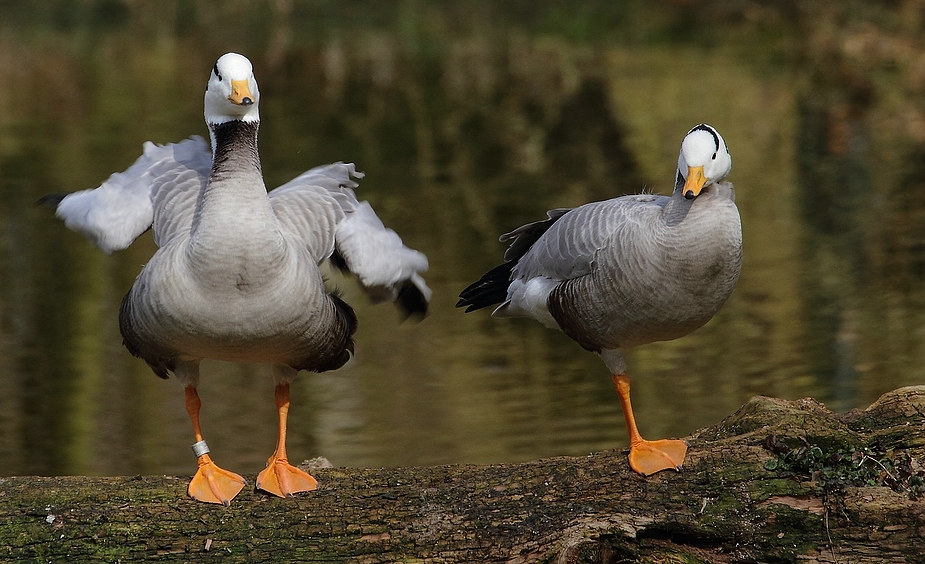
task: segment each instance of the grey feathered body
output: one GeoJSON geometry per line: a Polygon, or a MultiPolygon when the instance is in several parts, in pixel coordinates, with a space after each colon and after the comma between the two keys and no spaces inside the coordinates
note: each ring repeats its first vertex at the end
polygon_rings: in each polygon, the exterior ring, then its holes
{"type": "MultiPolygon", "coordinates": [[[[495,316],[529,316],[559,328],[590,351],[626,350],[637,345],[684,336],[709,321],[732,293],[740,273],[742,257],[742,232],[731,183],[725,182],[706,187],[695,200],[686,200],[677,190],[673,197],[646,195],[627,196],[583,205],[558,216],[512,267],[507,301],[495,311],[495,316]]],[[[524,236],[530,238],[528,226],[505,236],[509,239],[524,236]]]]}
{"type": "MultiPolygon", "coordinates": [[[[312,246],[298,241],[280,224],[264,186],[256,145],[257,124],[236,121],[214,127],[216,150],[209,181],[198,194],[190,229],[180,229],[155,253],[125,297],[120,313],[120,326],[126,346],[164,378],[177,359],[206,358],[234,361],[285,364],[296,369],[325,370],[340,367],[352,353],[355,318],[351,309],[337,297],[327,294],[317,263],[326,256],[311,257],[312,246]]],[[[335,224],[336,206],[315,206],[314,214],[331,215],[326,221],[335,224]]],[[[325,249],[333,245],[333,229],[328,236],[318,247],[325,249]]]]}

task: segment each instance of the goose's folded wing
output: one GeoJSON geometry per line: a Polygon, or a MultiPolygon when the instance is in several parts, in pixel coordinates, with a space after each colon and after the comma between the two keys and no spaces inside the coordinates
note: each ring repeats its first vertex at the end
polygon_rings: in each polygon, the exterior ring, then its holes
{"type": "MultiPolygon", "coordinates": [[[[501,237],[501,242],[512,241],[505,258],[507,262],[493,270],[463,292],[458,306],[469,305],[469,310],[500,302],[500,306],[493,312],[493,316],[525,315],[534,316],[546,307],[544,294],[536,294],[536,288],[544,288],[548,291],[562,282],[568,283],[592,273],[600,252],[606,252],[621,255],[625,236],[633,237],[641,233],[640,227],[649,222],[668,199],[660,196],[641,195],[624,197],[588,204],[569,210],[553,210],[548,213],[549,219],[523,226],[501,237]],[[499,278],[505,271],[509,271],[506,281],[499,278]],[[502,289],[507,296],[502,298],[502,289]]],[[[631,250],[627,259],[632,262],[635,255],[631,250]]]]}
{"type": "Polygon", "coordinates": [[[199,137],[194,137],[176,144],[158,145],[147,141],[143,147],[143,154],[124,172],[112,174],[100,187],[67,194],[46,196],[41,203],[55,206],[56,215],[64,221],[67,227],[84,235],[106,253],[126,248],[140,235],[154,224],[156,241],[160,245],[179,229],[189,229],[197,192],[207,178],[211,164],[211,153],[205,141],[199,137]]]}
{"type": "MultiPolygon", "coordinates": [[[[632,220],[632,196],[587,204],[570,210],[554,210],[549,213],[551,223],[538,238],[531,234],[531,226],[544,223],[526,225],[501,237],[501,241],[513,241],[507,253],[522,253],[512,273],[512,278],[528,279],[539,276],[560,280],[569,280],[590,273],[595,255],[624,223],[632,220]],[[521,250],[525,243],[531,244],[528,250],[521,250]]],[[[506,261],[516,258],[506,253],[506,261]]]]}
{"type": "Polygon", "coordinates": [[[385,227],[368,202],[358,202],[353,190],[358,184],[352,179],[363,177],[352,164],[336,163],[315,168],[270,192],[270,199],[281,225],[302,240],[319,263],[328,257],[338,267],[355,275],[366,292],[376,301],[395,301],[408,313],[425,314],[431,293],[420,274],[428,268],[428,261],[422,253],[404,246],[399,236],[392,230],[385,227]]]}
{"type": "Polygon", "coordinates": [[[606,246],[622,247],[627,242],[631,244],[636,241],[624,241],[624,237],[637,238],[643,234],[670,199],[665,196],[644,194],[627,196],[586,204],[570,210],[553,210],[548,213],[550,219],[525,226],[501,236],[501,242],[513,241],[504,257],[509,261],[517,261],[512,270],[511,279],[528,279],[539,276],[560,280],[569,280],[590,273],[597,253],[606,246]]]}

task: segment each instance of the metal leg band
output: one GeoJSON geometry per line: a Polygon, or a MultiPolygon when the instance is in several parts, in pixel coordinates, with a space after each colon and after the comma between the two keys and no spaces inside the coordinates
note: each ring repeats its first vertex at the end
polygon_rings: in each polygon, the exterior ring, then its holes
{"type": "Polygon", "coordinates": [[[192,449],[194,453],[197,458],[201,456],[210,452],[210,450],[205,440],[202,440],[192,445],[192,449]]]}

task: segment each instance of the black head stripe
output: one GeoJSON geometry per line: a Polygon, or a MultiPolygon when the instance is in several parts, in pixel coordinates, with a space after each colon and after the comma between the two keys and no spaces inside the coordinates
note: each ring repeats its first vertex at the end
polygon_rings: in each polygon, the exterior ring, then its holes
{"type": "Polygon", "coordinates": [[[218,79],[220,81],[222,81],[222,78],[221,73],[220,75],[217,65],[217,61],[214,66],[213,71],[215,75],[218,79]]]}
{"type": "MultiPolygon", "coordinates": [[[[700,124],[692,128],[688,133],[688,135],[696,131],[700,130],[708,132],[713,138],[716,150],[717,151],[719,150],[720,146],[719,138],[715,130],[710,126],[706,124],[700,124]]],[[[715,158],[716,152],[714,152],[714,160],[715,158]]]]}
{"type": "Polygon", "coordinates": [[[695,131],[700,130],[708,132],[713,137],[715,148],[715,150],[710,160],[715,160],[720,146],[718,134],[716,132],[712,127],[706,124],[699,124],[690,130],[688,134],[692,133],[695,131]]]}

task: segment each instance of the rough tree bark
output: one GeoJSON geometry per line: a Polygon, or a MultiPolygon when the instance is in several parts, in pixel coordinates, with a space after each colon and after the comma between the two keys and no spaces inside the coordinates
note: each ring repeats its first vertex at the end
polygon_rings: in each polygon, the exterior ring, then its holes
{"type": "Polygon", "coordinates": [[[166,561],[201,562],[589,562],[925,562],[925,498],[917,498],[924,473],[917,461],[925,459],[925,388],[904,388],[887,394],[866,410],[836,415],[812,400],[786,401],[758,396],[718,425],[694,433],[686,467],[682,473],[664,472],[644,479],[628,470],[624,452],[605,452],[579,458],[554,458],[519,464],[379,469],[313,468],[320,490],[283,501],[246,488],[229,507],[200,504],[185,497],[186,477],[16,477],[0,479],[0,558],[15,562],[166,561]]]}

